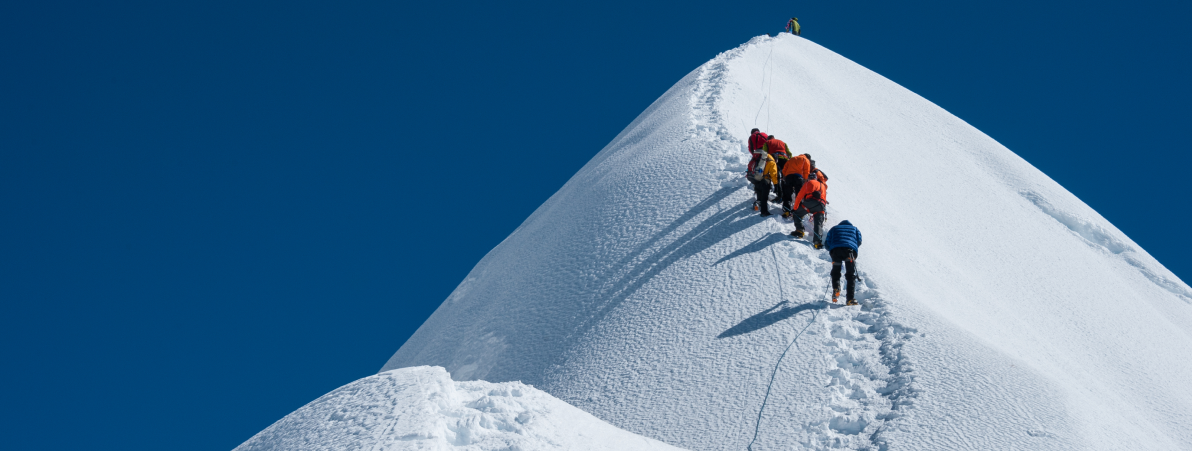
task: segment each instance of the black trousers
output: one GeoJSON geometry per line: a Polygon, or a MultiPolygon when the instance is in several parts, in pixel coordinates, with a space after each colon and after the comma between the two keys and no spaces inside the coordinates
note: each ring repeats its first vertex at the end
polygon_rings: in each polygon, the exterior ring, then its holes
{"type": "Polygon", "coordinates": [[[789,160],[785,159],[779,159],[775,159],[777,173],[779,176],[779,183],[773,186],[773,191],[776,197],[781,198],[784,188],[782,188],[784,180],[781,176],[785,163],[789,160]]]}
{"type": "Polygon", "coordinates": [[[767,179],[760,181],[755,181],[754,186],[757,204],[761,213],[764,214],[769,214],[768,203],[769,199],[768,194],[771,189],[771,182],[767,179]]]}
{"type": "Polygon", "coordinates": [[[803,178],[801,174],[796,173],[788,175],[783,178],[781,200],[784,209],[791,209],[792,196],[800,190],[804,182],[803,178]]]}
{"type": "Polygon", "coordinates": [[[793,217],[797,230],[801,231],[805,230],[802,223],[804,217],[808,214],[813,214],[813,243],[821,243],[823,238],[823,227],[826,217],[826,211],[820,210],[816,212],[811,212],[804,206],[802,205],[793,212],[793,217]]]}
{"type": "Polygon", "coordinates": [[[847,271],[845,276],[847,284],[846,300],[853,301],[855,297],[856,263],[855,265],[856,254],[853,249],[846,247],[839,247],[830,250],[829,253],[832,259],[832,267],[831,274],[833,290],[839,291],[840,287],[841,266],[843,265],[847,271]]]}

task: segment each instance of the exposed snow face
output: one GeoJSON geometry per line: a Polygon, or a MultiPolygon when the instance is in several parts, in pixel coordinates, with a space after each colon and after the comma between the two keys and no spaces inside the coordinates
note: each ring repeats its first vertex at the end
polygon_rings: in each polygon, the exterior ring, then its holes
{"type": "Polygon", "coordinates": [[[1192,290],[1088,206],[994,140],[912,92],[803,38],[762,37],[716,57],[671,88],[481,262],[383,369],[422,365],[443,365],[455,380],[525,381],[629,431],[689,449],[962,449],[1190,449],[1192,439],[1192,290]],[[824,253],[785,235],[793,227],[776,216],[762,220],[750,208],[753,193],[742,182],[747,134],[754,125],[780,137],[797,153],[809,152],[828,176],[829,226],[848,218],[865,236],[859,259],[861,308],[826,308],[828,260],[824,253]]]}
{"type": "Polygon", "coordinates": [[[390,371],[356,381],[321,397],[284,418],[235,449],[241,451],[276,450],[438,450],[503,451],[557,449],[595,450],[676,450],[672,446],[623,431],[532,387],[519,383],[453,382],[442,367],[414,367],[390,371]]]}

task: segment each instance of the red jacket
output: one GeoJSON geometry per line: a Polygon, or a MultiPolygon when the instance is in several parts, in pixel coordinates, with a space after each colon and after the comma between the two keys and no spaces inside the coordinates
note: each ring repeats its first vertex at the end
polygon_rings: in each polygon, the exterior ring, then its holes
{"type": "Polygon", "coordinates": [[[760,132],[752,133],[748,141],[748,148],[751,153],[762,148],[765,143],[769,138],[769,136],[763,132],[758,131],[760,132]]]}
{"type": "Polygon", "coordinates": [[[781,158],[785,159],[789,158],[790,154],[788,151],[787,146],[784,141],[772,138],[765,142],[764,149],[773,156],[781,155],[781,158]]]}
{"type": "Polygon", "coordinates": [[[815,192],[819,192],[820,201],[826,205],[828,203],[826,199],[826,191],[823,184],[816,180],[809,180],[803,184],[803,185],[792,205],[796,208],[802,205],[803,200],[812,198],[811,193],[815,192]]]}

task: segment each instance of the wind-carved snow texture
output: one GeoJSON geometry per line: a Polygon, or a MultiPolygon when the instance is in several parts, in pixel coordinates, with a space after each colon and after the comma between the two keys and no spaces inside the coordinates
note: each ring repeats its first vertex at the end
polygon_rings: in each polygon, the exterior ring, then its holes
{"type": "Polygon", "coordinates": [[[289,451],[313,449],[395,451],[403,450],[522,451],[547,449],[624,450],[675,450],[671,446],[622,431],[538,390],[520,383],[453,382],[446,371],[439,367],[414,367],[390,371],[356,381],[319,398],[279,421],[236,448],[237,451],[289,451]]]}
{"type": "MultiPolygon", "coordinates": [[[[1188,286],[1071,193],[986,135],[912,92],[804,38],[782,35],[756,38],[694,70],[661,96],[473,269],[456,290],[384,366],[383,371],[421,365],[443,366],[456,381],[521,381],[631,433],[692,450],[753,449],[982,450],[1192,449],[1192,359],[1192,314],[1188,286]],[[755,195],[741,177],[749,157],[743,144],[754,126],[779,136],[796,153],[809,153],[829,176],[827,228],[846,218],[861,230],[859,307],[832,306],[828,301],[827,254],[789,236],[794,225],[776,215],[763,219],[750,208],[755,195]]],[[[363,428],[357,434],[400,436],[408,430],[363,428]]],[[[344,400],[345,412],[372,409],[367,400],[344,400]]]]}
{"type": "Polygon", "coordinates": [[[1036,205],[1045,213],[1087,241],[1090,245],[1101,248],[1110,253],[1119,256],[1123,261],[1137,269],[1140,273],[1160,287],[1179,297],[1187,302],[1192,303],[1192,291],[1183,283],[1156,272],[1151,265],[1137,255],[1135,248],[1114,237],[1111,233],[1102,227],[1071,213],[1066,212],[1055,207],[1039,194],[1029,190],[1022,190],[1022,196],[1036,205]]]}

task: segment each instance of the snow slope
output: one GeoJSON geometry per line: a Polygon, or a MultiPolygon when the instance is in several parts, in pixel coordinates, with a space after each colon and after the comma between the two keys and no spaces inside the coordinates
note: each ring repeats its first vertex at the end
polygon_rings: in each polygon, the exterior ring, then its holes
{"type": "Polygon", "coordinates": [[[804,38],[761,36],[702,65],[665,93],[479,264],[418,331],[391,358],[383,370],[419,365],[443,365],[456,380],[524,381],[628,431],[690,449],[991,449],[1192,449],[1192,290],[1080,200],[991,138],[910,91],[804,38]],[[777,135],[798,152],[809,152],[829,177],[830,225],[849,218],[866,236],[860,255],[862,308],[829,308],[823,303],[830,264],[825,254],[784,235],[792,226],[776,217],[762,219],[749,209],[752,193],[739,179],[746,160],[743,143],[753,125],[777,135]]]}
{"type": "Polygon", "coordinates": [[[356,381],[319,398],[274,424],[237,448],[242,451],[321,449],[354,450],[443,450],[501,451],[551,449],[600,450],[675,450],[671,446],[620,430],[545,393],[520,383],[454,382],[442,367],[414,367],[390,371],[356,381]]]}

